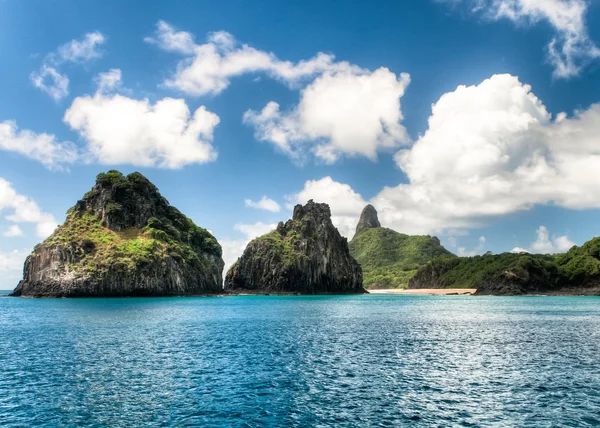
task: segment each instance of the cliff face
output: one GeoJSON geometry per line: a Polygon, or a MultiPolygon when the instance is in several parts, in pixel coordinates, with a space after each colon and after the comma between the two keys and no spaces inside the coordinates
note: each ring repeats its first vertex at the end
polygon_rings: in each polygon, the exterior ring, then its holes
{"type": "Polygon", "coordinates": [[[221,258],[221,247],[209,232],[197,226],[162,197],[155,186],[138,172],[124,177],[118,170],[98,175],[95,186],[69,211],[65,222],[48,238],[37,246],[25,262],[24,277],[13,292],[14,296],[41,297],[158,296],[222,293],[221,279],[224,264],[221,258]]]}
{"type": "Polygon", "coordinates": [[[454,257],[454,255],[444,248],[437,237],[406,235],[380,226],[376,211],[371,205],[367,205],[364,209],[357,227],[357,233],[349,244],[350,253],[359,263],[363,270],[363,281],[365,288],[371,289],[382,288],[405,288],[410,280],[420,267],[424,266],[432,259],[442,256],[454,257]]]}
{"type": "Polygon", "coordinates": [[[230,269],[225,280],[225,289],[235,291],[266,292],[284,292],[308,294],[341,293],[363,293],[361,268],[350,255],[346,238],[342,237],[332,223],[329,205],[316,203],[311,200],[305,206],[297,205],[294,209],[293,218],[285,223],[280,222],[277,229],[250,242],[241,257],[230,269]]]}
{"type": "Polygon", "coordinates": [[[563,294],[600,295],[600,238],[594,238],[580,247],[574,247],[564,254],[549,255],[529,254],[525,253],[517,254],[506,253],[494,255],[488,254],[482,256],[458,258],[438,258],[419,270],[409,282],[409,288],[476,288],[478,295],[563,294]]]}

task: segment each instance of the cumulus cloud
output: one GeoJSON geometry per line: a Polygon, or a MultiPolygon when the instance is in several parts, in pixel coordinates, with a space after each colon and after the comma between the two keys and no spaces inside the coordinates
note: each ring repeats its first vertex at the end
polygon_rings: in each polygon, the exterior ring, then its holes
{"type": "Polygon", "coordinates": [[[49,236],[57,226],[56,220],[51,214],[43,212],[39,207],[36,202],[25,196],[17,193],[9,181],[0,178],[0,211],[8,221],[15,223],[33,223],[36,225],[37,235],[42,238],[49,236]]]}
{"type": "Polygon", "coordinates": [[[68,88],[69,80],[67,76],[59,72],[59,67],[66,62],[82,64],[101,57],[102,53],[99,48],[105,41],[105,37],[98,31],[86,34],[80,41],[75,39],[59,47],[56,52],[52,52],[45,56],[44,61],[39,70],[31,73],[30,79],[34,86],[46,93],[57,102],[69,94],[68,88]]]}
{"type": "Polygon", "coordinates": [[[120,70],[114,69],[98,77],[99,90],[92,96],[86,95],[75,98],[72,104],[65,113],[64,120],[72,129],[76,130],[87,143],[87,156],[103,164],[130,164],[138,166],[155,167],[176,169],[192,163],[205,163],[215,161],[218,155],[212,145],[213,131],[221,119],[201,105],[192,115],[184,99],[165,98],[153,104],[147,99],[137,100],[118,94],[107,94],[107,89],[114,89],[120,84],[121,76],[120,70]]]}
{"type": "Polygon", "coordinates": [[[186,56],[178,64],[175,74],[164,82],[164,86],[179,90],[187,95],[198,96],[210,94],[215,95],[220,93],[229,86],[231,78],[248,73],[262,72],[291,86],[295,86],[303,79],[315,76],[326,71],[358,70],[359,68],[346,62],[335,62],[335,56],[321,53],[308,60],[295,63],[278,59],[273,53],[265,52],[237,42],[231,34],[222,31],[209,34],[206,44],[196,44],[192,35],[187,32],[179,31],[164,21],[159,20],[154,37],[146,37],[144,41],[154,44],[167,51],[176,53],[186,56]]]}
{"type": "Polygon", "coordinates": [[[530,247],[526,249],[520,247],[516,247],[511,250],[511,252],[516,253],[525,252],[546,254],[550,253],[563,252],[567,251],[576,244],[567,238],[567,236],[554,236],[550,237],[549,231],[545,226],[541,225],[536,231],[537,239],[531,243],[530,247]]]}
{"type": "MultiPolygon", "coordinates": [[[[558,78],[568,78],[579,74],[583,66],[591,60],[600,57],[600,50],[590,38],[585,21],[585,15],[589,5],[587,1],[581,0],[465,0],[463,1],[471,4],[471,10],[475,13],[482,14],[488,19],[495,20],[508,19],[518,25],[527,23],[534,24],[541,21],[545,21],[554,28],[555,35],[547,46],[548,61],[554,68],[554,76],[558,78]]],[[[444,0],[448,2],[459,3],[464,0],[444,0]]]]}
{"type": "Polygon", "coordinates": [[[11,225],[3,234],[3,236],[10,237],[14,237],[23,236],[23,232],[19,226],[17,225],[11,225]]]}
{"type": "Polygon", "coordinates": [[[409,140],[405,129],[400,123],[403,118],[400,101],[410,81],[408,73],[397,76],[386,68],[381,67],[373,72],[362,70],[347,71],[334,73],[328,72],[317,78],[301,92],[300,103],[289,112],[281,112],[277,102],[270,102],[259,112],[248,110],[243,117],[244,123],[254,126],[257,139],[273,143],[278,149],[296,159],[302,159],[308,152],[327,163],[333,163],[343,154],[364,156],[375,161],[378,150],[393,148],[409,140]]]}
{"type": "Polygon", "coordinates": [[[188,95],[197,96],[220,93],[228,87],[232,78],[250,73],[262,73],[283,83],[292,88],[304,87],[299,104],[288,111],[281,111],[278,103],[272,100],[260,111],[248,110],[243,117],[244,123],[254,127],[257,139],[270,142],[281,151],[301,163],[309,154],[326,163],[334,163],[341,155],[362,156],[375,160],[378,150],[394,148],[408,141],[406,130],[400,123],[403,118],[400,101],[410,81],[409,75],[404,73],[398,76],[384,67],[371,71],[344,61],[336,61],[334,55],[319,53],[310,59],[294,62],[281,60],[273,53],[262,51],[245,44],[241,44],[229,33],[222,31],[209,34],[207,43],[197,45],[191,33],[177,30],[166,22],[160,20],[154,36],[145,38],[146,42],[157,45],[164,50],[183,55],[174,74],[164,82],[164,86],[178,90],[188,95]]]}
{"type": "MultiPolygon", "coordinates": [[[[467,228],[484,225],[494,217],[530,208],[537,204],[551,204],[574,209],[600,208],[600,183],[595,176],[600,167],[600,103],[576,112],[569,118],[564,112],[552,117],[543,104],[531,91],[531,86],[522,84],[515,76],[496,75],[478,85],[458,87],[454,92],[447,93],[433,106],[427,131],[408,149],[399,151],[396,156],[397,165],[407,174],[409,182],[383,189],[368,202],[377,208],[382,225],[410,234],[435,233],[447,228],[467,228]]],[[[327,176],[325,188],[340,189],[355,195],[353,208],[344,211],[343,220],[354,224],[365,201],[346,184],[337,183],[327,176]]],[[[336,212],[337,198],[335,194],[325,194],[321,198],[312,181],[299,194],[317,193],[312,198],[326,202],[333,200],[332,211],[336,212]]]]}
{"type": "Polygon", "coordinates": [[[54,135],[44,134],[46,133],[39,134],[26,129],[19,129],[15,121],[8,121],[0,122],[0,150],[13,152],[39,162],[51,170],[61,170],[66,168],[66,165],[71,164],[78,159],[78,152],[76,146],[69,142],[59,142],[54,135]]]}
{"type": "Polygon", "coordinates": [[[261,236],[275,229],[278,226],[275,224],[267,224],[259,222],[252,224],[236,224],[233,229],[244,234],[244,239],[238,239],[234,240],[230,239],[218,239],[223,249],[223,259],[225,262],[224,274],[226,274],[230,267],[242,254],[248,243],[253,239],[259,236],[261,236]]]}
{"type": "Polygon", "coordinates": [[[279,212],[281,208],[279,204],[275,201],[269,198],[265,194],[260,200],[255,202],[249,199],[245,199],[245,206],[248,207],[265,210],[273,212],[279,212]]]}

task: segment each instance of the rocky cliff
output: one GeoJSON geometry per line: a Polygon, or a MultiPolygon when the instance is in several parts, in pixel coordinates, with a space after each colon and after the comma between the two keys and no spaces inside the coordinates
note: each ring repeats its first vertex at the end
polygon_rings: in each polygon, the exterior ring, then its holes
{"type": "Polygon", "coordinates": [[[208,231],[196,225],[166,200],[152,183],[138,172],[125,176],[116,170],[98,175],[95,186],[68,212],[66,220],[50,237],[36,247],[25,263],[23,279],[13,292],[13,296],[41,297],[158,296],[208,294],[221,292],[223,263],[220,244],[208,231]]]}
{"type": "Polygon", "coordinates": [[[419,270],[409,282],[409,289],[426,288],[476,288],[479,295],[565,294],[600,295],[600,238],[594,238],[580,247],[575,246],[563,254],[547,255],[521,253],[486,254],[482,256],[454,258],[438,258],[419,270]]]}
{"type": "Polygon", "coordinates": [[[280,222],[277,229],[250,242],[241,257],[236,261],[227,274],[225,281],[225,290],[264,293],[274,292],[312,294],[343,293],[363,293],[361,268],[350,255],[346,238],[342,237],[332,223],[330,210],[327,204],[316,203],[311,200],[305,206],[297,205],[293,212],[293,218],[285,223],[280,222]]]}
{"type": "Polygon", "coordinates": [[[380,227],[377,212],[373,206],[367,204],[362,213],[356,231],[356,235],[349,244],[350,253],[360,264],[363,270],[363,281],[365,288],[371,289],[380,288],[403,288],[407,287],[409,279],[413,277],[419,268],[427,264],[430,260],[442,256],[454,257],[454,255],[443,247],[437,237],[402,234],[388,228],[380,227]]]}
{"type": "Polygon", "coordinates": [[[355,235],[354,237],[358,236],[359,234],[368,229],[382,227],[378,219],[378,215],[376,209],[372,205],[368,204],[363,210],[356,228],[355,235]]]}

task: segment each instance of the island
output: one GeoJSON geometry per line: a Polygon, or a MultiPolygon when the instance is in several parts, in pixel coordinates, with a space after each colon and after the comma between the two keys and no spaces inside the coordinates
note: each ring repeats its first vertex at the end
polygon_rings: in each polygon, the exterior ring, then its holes
{"type": "Polygon", "coordinates": [[[225,290],[236,293],[246,293],[269,294],[273,293],[314,294],[339,294],[364,293],[361,267],[350,254],[347,241],[332,224],[329,205],[311,200],[305,205],[295,205],[293,212],[293,217],[285,223],[280,222],[275,230],[253,240],[246,247],[242,255],[232,266],[227,273],[225,280],[225,290]]]}
{"type": "Polygon", "coordinates": [[[24,268],[24,276],[11,295],[26,297],[96,297],[200,295],[222,293],[222,274],[224,265],[221,246],[211,233],[197,225],[168,202],[148,179],[136,171],[126,176],[118,171],[113,170],[98,175],[92,189],[68,211],[65,222],[27,257],[24,268]]]}

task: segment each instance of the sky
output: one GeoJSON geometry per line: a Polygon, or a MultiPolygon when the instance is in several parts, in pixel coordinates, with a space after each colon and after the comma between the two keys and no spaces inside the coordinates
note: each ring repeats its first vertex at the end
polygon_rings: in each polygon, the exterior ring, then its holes
{"type": "Polygon", "coordinates": [[[65,219],[66,211],[91,188],[98,173],[116,168],[126,174],[137,170],[149,178],[174,206],[219,238],[227,266],[239,256],[249,240],[274,228],[278,221],[289,219],[294,205],[312,199],[330,204],[333,223],[351,240],[361,209],[369,202],[377,208],[382,225],[403,233],[436,235],[449,250],[461,255],[518,251],[558,253],[600,234],[600,0],[534,0],[312,1],[229,1],[211,2],[0,0],[0,289],[12,289],[21,277],[24,258],[65,219]]]}

